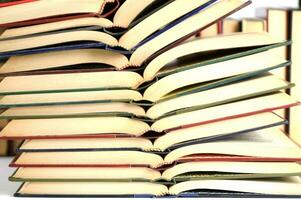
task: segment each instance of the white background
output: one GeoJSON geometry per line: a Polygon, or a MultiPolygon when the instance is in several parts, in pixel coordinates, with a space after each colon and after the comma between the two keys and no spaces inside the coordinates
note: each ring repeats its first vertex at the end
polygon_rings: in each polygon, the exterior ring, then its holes
{"type": "Polygon", "coordinates": [[[265,17],[266,15],[266,8],[294,8],[298,7],[298,0],[253,0],[253,3],[247,7],[236,13],[231,16],[231,18],[235,18],[239,19],[244,18],[265,17]]]}
{"type": "MultiPolygon", "coordinates": [[[[294,8],[298,6],[298,0],[253,0],[253,4],[246,8],[231,16],[233,18],[241,19],[242,18],[251,18],[256,16],[259,17],[264,17],[266,12],[265,11],[267,7],[280,8],[294,8]]],[[[12,158],[0,158],[0,199],[14,199],[11,196],[17,189],[19,185],[15,183],[12,183],[8,182],[8,178],[14,170],[15,169],[10,169],[7,167],[9,163],[12,158]]],[[[26,200],[31,200],[27,198],[26,200]]],[[[39,199],[34,199],[37,200],[39,199]]],[[[68,199],[63,199],[66,200],[68,199]]]]}

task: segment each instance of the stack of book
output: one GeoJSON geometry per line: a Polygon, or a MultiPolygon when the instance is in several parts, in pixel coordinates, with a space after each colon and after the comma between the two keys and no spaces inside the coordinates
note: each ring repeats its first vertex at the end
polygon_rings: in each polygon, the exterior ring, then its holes
{"type": "Polygon", "coordinates": [[[18,168],[9,180],[23,183],[15,195],[26,197],[155,197],[164,196],[189,197],[300,197],[301,176],[301,149],[278,128],[287,123],[285,119],[274,113],[278,110],[298,106],[299,102],[282,91],[295,85],[272,75],[269,71],[289,66],[290,61],[281,57],[275,57],[275,50],[287,46],[291,42],[272,37],[266,33],[240,33],[197,39],[189,38],[234,12],[248,5],[248,0],[172,0],[168,1],[134,0],[119,1],[115,0],[37,0],[3,5],[0,9],[0,25],[6,29],[0,36],[1,76],[0,88],[2,113],[0,119],[10,120],[0,133],[1,139],[24,139],[18,150],[19,154],[9,166],[18,168]],[[15,14],[27,10],[26,15],[15,14]]]}

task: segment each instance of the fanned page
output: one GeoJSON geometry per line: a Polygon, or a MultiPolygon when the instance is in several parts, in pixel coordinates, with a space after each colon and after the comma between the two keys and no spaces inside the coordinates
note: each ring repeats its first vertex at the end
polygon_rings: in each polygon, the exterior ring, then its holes
{"type": "Polygon", "coordinates": [[[17,120],[11,121],[9,125],[4,129],[0,132],[1,137],[6,138],[47,138],[60,137],[64,138],[73,137],[91,137],[99,135],[99,137],[103,137],[100,135],[113,135],[136,136],[140,136],[147,132],[150,129],[148,124],[144,122],[124,117],[88,117],[84,118],[69,118],[55,119],[29,120],[17,120]],[[49,127],[41,126],[39,125],[39,121],[43,124],[48,124],[49,127]],[[109,124],[118,124],[118,126],[113,127],[109,124]],[[23,129],[25,124],[28,128],[23,129]]]}
{"type": "MultiPolygon", "coordinates": [[[[278,128],[272,128],[253,132],[233,137],[225,140],[201,144],[191,145],[179,148],[172,151],[164,158],[165,163],[172,163],[181,159],[200,160],[201,162],[202,158],[202,155],[211,154],[219,155],[216,160],[220,159],[224,161],[235,159],[235,156],[251,157],[260,159],[260,158],[269,159],[276,161],[283,160],[291,161],[295,161],[300,160],[301,156],[301,151],[299,147],[293,142],[278,128]],[[222,155],[225,155],[224,159],[222,155]],[[201,155],[199,156],[194,156],[195,155],[201,155]]],[[[207,158],[213,162],[215,160],[214,156],[207,158]]],[[[243,161],[243,158],[239,158],[238,160],[243,161]]],[[[202,159],[206,161],[206,156],[202,159]]]]}
{"type": "MultiPolygon", "coordinates": [[[[259,47],[271,45],[279,43],[284,42],[284,40],[280,40],[276,37],[272,37],[266,33],[235,33],[228,35],[222,35],[215,37],[203,38],[191,41],[186,42],[160,55],[150,62],[146,67],[144,71],[144,79],[147,81],[151,80],[161,71],[167,70],[167,65],[177,58],[179,59],[185,56],[192,55],[198,53],[204,53],[212,51],[224,50],[232,54],[238,48],[246,48],[259,49],[259,47]]],[[[184,69],[189,69],[189,64],[187,67],[183,67],[179,69],[175,68],[171,68],[167,71],[172,71],[178,72],[184,69]]]]}
{"type": "Polygon", "coordinates": [[[139,66],[145,61],[158,51],[165,47],[170,45],[181,39],[191,35],[191,37],[195,33],[199,31],[199,29],[204,28],[217,20],[225,17],[236,10],[245,6],[248,4],[248,0],[221,0],[212,6],[196,14],[184,21],[178,24],[168,31],[165,32],[135,50],[130,60],[131,65],[135,66],[139,66]]]}
{"type": "Polygon", "coordinates": [[[155,102],[159,100],[163,97],[177,90],[191,85],[203,83],[246,73],[262,70],[266,68],[273,67],[283,63],[288,62],[282,58],[275,58],[274,51],[269,50],[262,52],[253,54],[232,59],[222,62],[215,63],[203,66],[190,69],[169,75],[160,79],[156,82],[146,89],[143,95],[145,100],[148,100],[152,102],[155,102]],[[215,69],[223,69],[218,71],[215,69]],[[185,77],[191,77],[188,79],[185,77]]]}
{"type": "MultiPolygon", "coordinates": [[[[47,122],[42,120],[35,120],[36,124],[31,130],[31,134],[22,137],[33,137],[48,138],[47,140],[40,140],[34,139],[24,142],[19,149],[20,152],[33,152],[38,151],[42,152],[53,151],[64,151],[103,150],[112,149],[116,150],[133,149],[138,149],[144,151],[163,151],[167,152],[173,149],[193,144],[210,142],[230,138],[233,136],[244,134],[251,131],[260,130],[272,127],[280,126],[286,122],[285,120],[272,113],[264,113],[261,114],[223,121],[169,132],[157,138],[152,145],[151,141],[145,138],[133,138],[128,135],[117,134],[111,138],[106,138],[109,136],[101,134],[89,135],[86,135],[94,140],[82,138],[83,135],[70,134],[67,136],[56,134],[51,135],[46,131],[41,129],[39,125],[40,124],[47,122]],[[51,139],[49,138],[59,138],[61,140],[51,139]],[[63,139],[69,137],[71,139],[63,139]],[[124,136],[124,138],[119,137],[124,136]]],[[[145,126],[145,124],[129,120],[128,125],[133,127],[130,129],[137,133],[145,132],[149,127],[145,126]],[[137,131],[133,130],[137,127],[137,131]]],[[[66,132],[71,129],[65,126],[60,129],[60,133],[66,132]]],[[[26,131],[22,131],[16,132],[16,137],[21,137],[26,131]]],[[[88,131],[88,127],[80,127],[83,133],[88,131]]],[[[52,124],[54,126],[59,125],[60,121],[52,124]]],[[[82,120],[85,122],[92,124],[90,120],[82,120]]],[[[58,132],[58,129],[52,129],[54,132],[58,132]]],[[[102,123],[101,119],[99,119],[99,123],[102,123]]],[[[79,121],[74,120],[75,123],[79,121]]],[[[102,128],[105,130],[106,126],[102,128]]],[[[64,122],[68,123],[68,120],[64,122]]],[[[17,131],[18,127],[15,128],[17,131]]],[[[119,131],[122,130],[120,127],[119,131]]]]}
{"type": "Polygon", "coordinates": [[[137,73],[129,71],[115,72],[117,71],[107,71],[103,72],[97,72],[77,73],[55,74],[36,75],[28,76],[16,76],[8,77],[4,78],[0,84],[0,90],[2,95],[23,94],[27,94],[51,92],[55,92],[96,91],[104,90],[109,89],[136,89],[143,82],[143,78],[137,73]],[[38,81],[41,84],[33,84],[38,81]],[[109,83],[106,78],[110,79],[109,83]],[[59,82],[56,80],[62,80],[59,82]]]}
{"type": "Polygon", "coordinates": [[[108,102],[104,103],[100,103],[80,104],[61,105],[41,106],[28,106],[12,107],[6,110],[1,113],[1,119],[28,119],[28,118],[32,119],[63,118],[68,118],[73,117],[75,118],[80,117],[107,116],[113,117],[120,116],[126,117],[141,116],[145,116],[145,112],[143,108],[137,105],[124,102],[108,102]]]}
{"type": "MultiPolygon", "coordinates": [[[[141,42],[144,44],[135,51],[132,56],[129,63],[130,66],[140,66],[152,55],[159,50],[172,44],[173,44],[180,39],[184,40],[187,35],[197,33],[198,29],[203,28],[217,20],[245,6],[249,3],[247,0],[222,0],[219,2],[210,6],[216,0],[212,0],[206,4],[205,1],[198,8],[194,3],[198,3],[200,5],[200,1],[194,1],[188,5],[186,1],[181,7],[187,8],[186,13],[178,13],[178,17],[183,17],[183,19],[176,23],[167,26],[168,22],[166,22],[166,28],[161,29],[160,35],[153,35],[149,38],[148,38],[146,43],[142,42],[144,36],[138,37],[133,33],[136,36],[131,36],[131,30],[135,30],[137,26],[137,30],[140,34],[145,32],[145,30],[140,30],[139,25],[149,18],[153,20],[152,16],[161,15],[160,11],[164,10],[163,8],[148,17],[124,34],[121,39],[128,36],[131,39],[126,39],[126,42],[132,42],[131,46],[123,43],[107,33],[90,30],[85,30],[69,32],[62,32],[51,34],[47,34],[37,35],[36,37],[22,38],[11,40],[4,40],[0,41],[1,46],[0,51],[5,58],[13,55],[17,55],[22,52],[40,53],[62,49],[67,50],[67,49],[82,48],[85,46],[94,47],[107,48],[108,45],[110,49],[115,47],[118,48],[119,46],[129,48],[126,50],[135,50],[135,48],[141,42]],[[200,20],[204,22],[197,26],[195,26],[191,29],[188,25],[200,20]],[[66,42],[81,42],[84,41],[88,42],[88,44],[75,44],[67,45],[66,42]],[[221,6],[228,9],[223,9],[224,13],[216,12],[221,6]],[[49,45],[59,45],[55,48],[49,48],[49,45]],[[146,44],[154,45],[158,48],[152,48],[146,44]],[[211,15],[216,15],[218,16],[211,17],[211,15]],[[194,11],[196,8],[198,12],[194,11]],[[140,60],[137,62],[137,58],[140,60]]],[[[179,7],[184,1],[178,0],[166,5],[166,9],[177,3],[176,7],[179,7]]],[[[149,35],[163,27],[149,26],[147,27],[152,27],[148,34],[149,35]]],[[[167,17],[163,19],[168,19],[172,17],[167,17]]],[[[165,20],[158,20],[163,22],[165,20]]]]}
{"type": "Polygon", "coordinates": [[[82,183],[36,183],[28,182],[24,183],[15,195],[17,196],[30,197],[64,197],[68,196],[79,197],[108,197],[112,196],[119,197],[134,197],[138,198],[155,197],[160,197],[168,194],[174,197],[213,197],[222,195],[229,197],[289,197],[289,196],[298,198],[300,195],[299,189],[300,185],[300,177],[290,177],[288,178],[284,178],[261,180],[214,180],[192,181],[180,183],[175,185],[168,189],[166,186],[160,184],[154,183],[85,183],[89,187],[81,188],[82,183]],[[54,189],[56,185],[59,186],[59,190],[54,189]],[[266,189],[266,187],[272,185],[271,189],[266,189]]]}
{"type": "Polygon", "coordinates": [[[48,168],[36,168],[30,167],[22,168],[18,168],[10,178],[11,181],[24,182],[49,182],[53,181],[60,182],[84,182],[107,181],[129,181],[127,182],[138,181],[152,182],[159,181],[173,181],[177,183],[185,181],[198,180],[232,179],[243,178],[249,179],[250,178],[268,178],[277,177],[296,176],[301,174],[301,167],[299,163],[277,162],[190,162],[178,164],[166,169],[162,174],[158,171],[154,169],[138,167],[134,168],[127,168],[123,167],[117,168],[96,168],[98,167],[90,168],[62,168],[58,167],[48,168]],[[233,168],[235,165],[235,171],[233,168]]]}
{"type": "MultiPolygon", "coordinates": [[[[147,65],[144,71],[144,77],[145,81],[149,81],[155,78],[156,76],[173,72],[180,72],[197,66],[201,66],[210,63],[227,60],[229,56],[216,57],[206,60],[206,58],[195,60],[195,63],[178,64],[173,62],[176,58],[180,59],[186,56],[197,54],[204,54],[211,51],[219,51],[224,50],[230,54],[237,53],[237,48],[243,48],[247,49],[235,57],[251,54],[256,50],[259,52],[287,44],[284,41],[278,40],[265,33],[249,33],[245,34],[239,33],[232,35],[215,37],[202,39],[198,39],[194,41],[184,43],[160,55],[147,65]],[[172,62],[176,66],[170,67],[167,65],[172,62]]],[[[68,66],[91,63],[101,65],[99,68],[123,69],[129,66],[129,61],[126,56],[116,52],[92,49],[80,49],[78,50],[68,50],[56,52],[50,52],[30,55],[16,56],[11,57],[0,67],[0,74],[4,74],[23,72],[30,72],[34,70],[56,69],[61,67],[68,66]]]]}
{"type": "Polygon", "coordinates": [[[272,94],[267,95],[236,102],[226,104],[188,112],[180,113],[156,120],[151,126],[152,130],[160,132],[166,130],[164,131],[178,130],[176,129],[186,128],[230,119],[251,115],[262,113],[299,105],[300,103],[288,95],[280,92],[272,94]]]}
{"type": "Polygon", "coordinates": [[[119,102],[128,102],[128,103],[142,100],[142,96],[139,92],[135,90],[125,89],[111,89],[109,90],[92,91],[80,92],[73,92],[51,93],[42,94],[16,95],[6,95],[0,99],[0,106],[10,108],[8,107],[21,106],[48,106],[60,104],[61,105],[77,104],[92,103],[96,103],[119,102]]]}
{"type": "Polygon", "coordinates": [[[1,9],[0,22],[0,26],[4,27],[7,26],[13,26],[14,23],[16,23],[33,20],[42,19],[48,17],[52,17],[65,16],[75,14],[85,14],[90,13],[94,15],[101,15],[102,12],[106,3],[114,2],[114,0],[74,0],[76,1],[70,0],[56,0],[48,1],[41,0],[37,1],[34,1],[26,3],[17,4],[13,6],[9,6],[0,8],[1,9]],[[19,15],[15,13],[20,13],[25,10],[28,12],[19,15]]]}
{"type": "Polygon", "coordinates": [[[219,194],[225,197],[239,197],[243,198],[250,197],[271,197],[269,198],[278,197],[282,197],[284,198],[290,195],[297,197],[301,195],[300,194],[299,187],[301,182],[299,177],[289,177],[287,178],[272,179],[246,180],[208,180],[192,181],[180,183],[173,186],[169,189],[169,193],[175,195],[179,195],[185,197],[185,192],[187,193],[186,196],[195,197],[209,197],[214,196],[219,194]],[[205,192],[196,193],[190,191],[201,191],[205,192]],[[210,193],[214,191],[214,194],[210,193]]]}
{"type": "MultiPolygon", "coordinates": [[[[156,31],[173,21],[201,6],[204,5],[202,8],[208,6],[204,4],[210,0],[195,1],[189,0],[189,2],[181,0],[176,0],[172,2],[148,17],[139,23],[124,34],[122,36],[118,42],[114,37],[107,34],[96,32],[98,31],[80,32],[76,33],[76,32],[56,34],[51,35],[37,36],[38,37],[16,39],[12,41],[8,40],[0,42],[2,47],[0,51],[14,51],[19,50],[50,45],[50,43],[41,43],[41,41],[50,40],[61,38],[61,40],[59,40],[55,43],[52,42],[51,45],[69,42],[67,41],[65,40],[71,37],[68,41],[81,41],[88,40],[106,44],[113,47],[115,46],[119,46],[123,47],[128,50],[132,49],[137,45],[143,40],[156,31]],[[86,38],[82,38],[79,37],[85,33],[86,38]],[[9,48],[10,44],[14,46],[14,48],[9,48]]],[[[127,2],[120,8],[120,12],[116,12],[117,16],[121,15],[124,20],[128,17],[122,13],[126,7],[128,11],[133,8],[130,7],[130,2],[125,1],[127,2]]],[[[141,2],[141,4],[146,6],[148,2],[141,2]]],[[[125,23],[123,22],[117,22],[115,23],[125,23]]],[[[94,21],[100,23],[100,20],[98,21],[94,21]]],[[[28,26],[26,29],[29,30],[28,26]]],[[[40,28],[38,27],[32,27],[35,28],[40,28]]],[[[92,24],[95,26],[96,24],[92,24]]]]}
{"type": "Polygon", "coordinates": [[[301,161],[301,149],[294,143],[278,128],[271,128],[232,137],[226,140],[199,144],[190,145],[176,149],[167,154],[164,159],[161,156],[154,153],[144,152],[132,150],[114,151],[110,150],[106,151],[82,151],[76,152],[72,151],[66,152],[61,151],[57,152],[25,152],[15,159],[11,165],[17,167],[36,167],[40,166],[65,167],[76,166],[80,167],[107,166],[149,166],[152,168],[157,168],[163,165],[187,160],[194,161],[200,160],[214,161],[220,159],[213,156],[209,158],[205,156],[202,159],[202,155],[212,154],[219,155],[226,155],[221,161],[226,161],[237,158],[240,161],[263,161],[263,159],[271,161],[301,161]]]}

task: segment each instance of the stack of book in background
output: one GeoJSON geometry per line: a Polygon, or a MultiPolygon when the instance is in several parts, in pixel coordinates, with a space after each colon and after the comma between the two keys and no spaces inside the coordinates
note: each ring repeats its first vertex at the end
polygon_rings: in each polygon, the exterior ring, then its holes
{"type": "Polygon", "coordinates": [[[278,54],[280,50],[289,46],[291,42],[263,32],[231,34],[190,39],[202,31],[250,3],[246,0],[172,0],[168,1],[134,0],[119,1],[115,0],[39,0],[0,7],[0,26],[6,28],[0,37],[1,74],[3,78],[0,84],[0,104],[3,109],[0,118],[9,121],[0,133],[1,139],[24,139],[11,166],[18,168],[9,180],[23,183],[15,196],[88,197],[143,197],[162,196],[187,197],[300,197],[301,176],[301,149],[285,135],[281,128],[288,121],[276,112],[288,108],[298,106],[299,102],[282,91],[296,86],[270,73],[274,70],[285,69],[291,62],[278,54]],[[26,9],[26,15],[16,15],[26,9]]]}

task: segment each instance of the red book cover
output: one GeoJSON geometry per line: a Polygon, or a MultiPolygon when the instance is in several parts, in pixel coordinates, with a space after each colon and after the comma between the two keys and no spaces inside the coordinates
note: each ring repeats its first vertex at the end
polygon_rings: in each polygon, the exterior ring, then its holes
{"type": "Polygon", "coordinates": [[[2,7],[6,7],[20,4],[25,3],[33,2],[34,1],[39,1],[37,0],[15,0],[17,1],[13,1],[0,3],[0,9],[2,7]]]}

